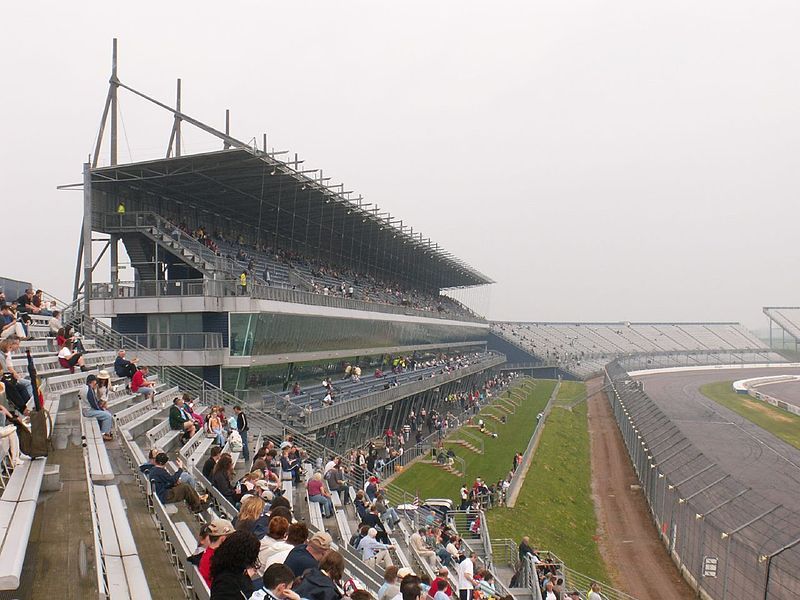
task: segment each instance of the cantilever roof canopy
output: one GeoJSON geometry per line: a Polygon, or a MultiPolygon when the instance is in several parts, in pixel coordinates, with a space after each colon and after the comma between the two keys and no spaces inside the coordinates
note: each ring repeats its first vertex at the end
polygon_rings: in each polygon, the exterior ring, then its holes
{"type": "Polygon", "coordinates": [[[237,148],[213,152],[91,169],[92,188],[129,201],[129,211],[152,207],[171,208],[175,214],[188,214],[195,209],[215,215],[217,222],[205,224],[211,229],[227,224],[266,244],[303,251],[348,266],[356,267],[428,288],[466,287],[494,283],[491,279],[464,263],[395,218],[358,200],[351,200],[341,186],[329,186],[321,175],[314,179],[298,168],[298,163],[283,162],[268,153],[253,149],[237,148]]]}

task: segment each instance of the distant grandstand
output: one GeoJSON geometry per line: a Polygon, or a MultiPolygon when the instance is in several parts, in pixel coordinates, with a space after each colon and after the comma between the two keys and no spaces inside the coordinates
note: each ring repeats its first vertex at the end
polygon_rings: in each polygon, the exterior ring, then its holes
{"type": "Polygon", "coordinates": [[[800,340],[800,307],[764,307],[763,311],[769,320],[769,344],[771,348],[779,348],[784,349],[793,348],[796,353],[798,350],[798,343],[800,340]],[[773,334],[773,325],[777,326],[777,331],[780,335],[780,345],[776,335],[773,334]],[[785,339],[788,333],[789,340],[785,339]]]}
{"type": "Polygon", "coordinates": [[[605,365],[617,358],[642,358],[646,365],[665,366],[671,363],[678,365],[783,361],[781,357],[739,323],[563,323],[541,322],[492,322],[490,346],[506,353],[510,363],[535,367],[556,367],[579,378],[583,378],[600,373],[605,365]]]}

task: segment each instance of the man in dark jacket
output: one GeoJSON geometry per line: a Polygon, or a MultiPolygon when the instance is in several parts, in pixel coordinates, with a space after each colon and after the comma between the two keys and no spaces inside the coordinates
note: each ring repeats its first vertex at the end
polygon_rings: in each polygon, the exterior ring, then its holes
{"type": "Polygon", "coordinates": [[[179,459],[175,460],[178,468],[174,474],[169,474],[165,467],[169,460],[167,453],[159,453],[155,459],[155,465],[149,470],[149,479],[152,485],[153,491],[162,503],[166,504],[185,500],[193,513],[198,513],[205,509],[205,502],[208,496],[200,497],[190,485],[179,482],[183,469],[183,462],[179,459]]]}
{"type": "Polygon", "coordinates": [[[114,369],[117,376],[131,379],[137,370],[136,365],[137,359],[130,361],[125,358],[126,354],[125,350],[119,350],[119,351],[114,363],[114,369]]]}
{"type": "Polygon", "coordinates": [[[242,441],[242,455],[246,463],[249,462],[250,454],[248,444],[248,436],[249,426],[247,418],[241,407],[237,405],[233,409],[236,416],[237,424],[237,429],[240,434],[242,441]]]}
{"type": "Polygon", "coordinates": [[[331,536],[325,532],[316,532],[306,544],[297,546],[290,551],[283,563],[291,569],[295,577],[301,576],[307,569],[316,568],[322,558],[330,549],[332,542],[331,536]]]}
{"type": "Polygon", "coordinates": [[[184,408],[184,401],[182,397],[178,396],[173,401],[173,405],[170,409],[169,414],[169,422],[171,430],[183,431],[182,439],[187,442],[195,433],[195,423],[192,417],[184,408]]]}

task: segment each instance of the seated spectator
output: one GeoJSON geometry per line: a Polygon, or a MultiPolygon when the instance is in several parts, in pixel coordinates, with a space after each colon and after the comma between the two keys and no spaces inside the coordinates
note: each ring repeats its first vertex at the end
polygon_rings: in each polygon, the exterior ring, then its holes
{"type": "MultiPolygon", "coordinates": [[[[158,448],[151,448],[148,454],[148,461],[145,463],[139,466],[139,470],[147,476],[156,464],[156,457],[164,451],[158,448]]],[[[196,487],[196,482],[190,473],[186,471],[182,471],[179,480],[181,483],[185,483],[195,489],[196,487]]]]}
{"type": "Polygon", "coordinates": [[[38,314],[39,308],[34,305],[34,291],[28,287],[23,295],[22,295],[16,300],[18,313],[27,313],[38,314]]]}
{"type": "Polygon", "coordinates": [[[333,504],[331,500],[330,494],[325,488],[323,481],[322,474],[318,472],[313,475],[311,479],[307,484],[307,491],[310,501],[321,505],[321,513],[324,518],[329,518],[333,516],[334,510],[333,504]]]}
{"type": "MultiPolygon", "coordinates": [[[[35,307],[34,314],[37,314],[41,316],[52,316],[53,312],[48,309],[48,304],[44,301],[43,296],[43,290],[39,289],[40,290],[36,290],[32,299],[33,306],[35,307]]],[[[56,303],[52,303],[53,305],[56,303]]]]}
{"type": "Polygon", "coordinates": [[[4,340],[13,335],[22,340],[27,339],[27,334],[22,324],[17,318],[16,314],[14,313],[9,305],[3,304],[0,308],[0,315],[2,318],[2,330],[0,333],[0,340],[4,340]]]}
{"type": "Polygon", "coordinates": [[[111,441],[113,438],[111,431],[113,427],[113,415],[106,409],[105,404],[100,402],[96,395],[97,383],[97,377],[93,374],[89,374],[87,378],[81,394],[83,398],[88,404],[88,408],[84,407],[82,413],[84,417],[91,418],[96,418],[104,441],[111,441]]]}
{"type": "Polygon", "coordinates": [[[448,600],[452,597],[453,593],[452,587],[450,586],[449,579],[449,570],[443,566],[437,571],[437,575],[431,584],[431,589],[428,594],[434,599],[438,592],[440,596],[434,600],[448,600]],[[445,598],[441,598],[441,593],[445,595],[445,598]]]}
{"type": "Polygon", "coordinates": [[[203,554],[209,545],[209,535],[210,529],[209,525],[202,525],[198,534],[198,540],[197,545],[191,556],[188,557],[188,561],[195,566],[198,567],[203,554]]]}
{"type": "Polygon", "coordinates": [[[227,453],[223,453],[213,469],[211,483],[231,504],[236,505],[241,499],[241,491],[233,486],[232,481],[234,474],[234,466],[231,455],[227,453]]]}
{"type": "Polygon", "coordinates": [[[263,576],[266,569],[274,563],[280,563],[282,564],[294,546],[287,541],[287,535],[289,527],[289,520],[280,516],[274,516],[269,519],[268,531],[267,535],[262,538],[260,543],[259,560],[260,566],[258,570],[258,575],[263,576]]]}
{"type": "Polygon", "coordinates": [[[391,565],[384,570],[384,582],[379,589],[377,595],[377,600],[391,600],[400,593],[399,583],[397,581],[398,569],[395,565],[391,565]]]}
{"type": "Polygon", "coordinates": [[[15,390],[6,389],[7,398],[10,399],[19,396],[19,402],[18,409],[23,412],[26,410],[25,405],[33,397],[33,387],[31,381],[15,368],[12,354],[18,351],[20,346],[20,339],[16,336],[10,336],[0,342],[0,367],[3,373],[6,386],[14,382],[15,390]]]}
{"type": "Polygon", "coordinates": [[[434,600],[450,600],[451,596],[450,587],[447,581],[440,577],[434,579],[428,592],[428,596],[434,600]]]}
{"type": "Polygon", "coordinates": [[[394,508],[389,506],[385,498],[383,491],[377,491],[376,498],[374,503],[382,521],[392,528],[396,527],[400,521],[400,517],[394,508]]]}
{"type": "MultiPolygon", "coordinates": [[[[4,406],[0,403],[0,441],[8,454],[12,467],[23,465],[20,456],[19,441],[16,426],[8,422],[10,421],[15,422],[15,416],[4,406]],[[6,443],[8,447],[5,449],[6,443]]],[[[5,392],[5,385],[0,381],[0,395],[5,392]]]]}
{"type": "Polygon", "coordinates": [[[137,373],[136,365],[139,359],[135,358],[130,361],[126,359],[126,350],[119,350],[114,363],[114,368],[115,372],[118,377],[125,377],[131,379],[137,373]]]}
{"type": "Polygon", "coordinates": [[[154,396],[155,388],[154,383],[146,379],[148,375],[149,369],[147,366],[141,366],[133,376],[130,386],[132,392],[140,394],[146,398],[154,396]]]}
{"type": "Polygon", "coordinates": [[[419,529],[410,536],[409,540],[409,544],[416,552],[421,557],[419,558],[427,559],[432,569],[435,569],[437,563],[436,554],[432,549],[428,547],[423,537],[426,533],[425,529],[419,529]]]}
{"type": "Polygon", "coordinates": [[[165,467],[169,460],[167,454],[162,452],[155,457],[155,465],[149,472],[148,477],[152,484],[154,492],[162,503],[166,504],[185,500],[194,514],[205,510],[206,496],[200,497],[192,486],[181,481],[181,476],[184,471],[181,459],[176,459],[176,464],[178,468],[174,474],[168,473],[165,467]]]}
{"type": "Polygon", "coordinates": [[[288,554],[284,562],[285,565],[290,568],[296,577],[301,576],[306,570],[318,567],[320,561],[330,549],[332,542],[331,536],[326,532],[316,532],[307,543],[294,547],[288,554]]]}
{"type": "Polygon", "coordinates": [[[48,322],[49,332],[49,337],[56,337],[56,336],[63,325],[62,324],[60,311],[56,310],[52,314],[52,315],[48,322]]]}
{"type": "Polygon", "coordinates": [[[208,419],[205,426],[207,433],[215,437],[215,443],[221,447],[225,446],[227,437],[226,436],[224,426],[224,420],[221,416],[219,407],[213,406],[211,409],[208,419]]]}
{"type": "Polygon", "coordinates": [[[169,414],[169,425],[172,430],[182,431],[182,441],[188,441],[195,433],[195,422],[185,409],[183,397],[180,396],[173,399],[173,405],[170,409],[169,414]]]}
{"type": "Polygon", "coordinates": [[[199,429],[203,427],[205,419],[204,419],[203,415],[194,411],[194,402],[191,397],[188,393],[183,393],[184,406],[184,410],[191,416],[194,421],[196,425],[196,429],[199,429]]]}
{"type": "Polygon", "coordinates": [[[339,493],[342,503],[346,505],[350,502],[350,486],[348,481],[344,476],[341,465],[339,460],[336,466],[329,470],[325,477],[328,487],[331,492],[335,491],[339,493]]]}
{"type": "Polygon", "coordinates": [[[110,374],[104,369],[97,372],[97,387],[95,391],[98,399],[102,403],[106,403],[109,399],[109,395],[111,391],[110,386],[110,374]]]}
{"type": "Polygon", "coordinates": [[[378,564],[382,565],[384,569],[392,565],[391,558],[388,551],[393,546],[390,544],[382,543],[377,540],[377,530],[373,527],[369,528],[367,536],[360,541],[357,548],[362,554],[362,560],[374,569],[378,564]]]}
{"type": "Polygon", "coordinates": [[[211,447],[209,457],[205,462],[202,468],[202,473],[205,478],[210,481],[212,476],[213,469],[222,453],[222,447],[216,445],[211,447]]]}
{"type": "Polygon", "coordinates": [[[75,373],[75,366],[78,366],[83,373],[88,370],[85,364],[85,361],[81,353],[73,350],[73,342],[68,340],[58,353],[59,364],[64,368],[68,369],[70,373],[75,373]]]}
{"type": "Polygon", "coordinates": [[[257,495],[248,495],[242,499],[238,516],[234,519],[233,524],[237,531],[242,530],[248,531],[252,533],[260,540],[265,536],[268,530],[269,517],[264,513],[265,501],[257,495]]]}
{"type": "Polygon", "coordinates": [[[282,478],[285,480],[291,479],[296,485],[300,480],[300,464],[298,459],[291,452],[291,446],[288,445],[282,449],[281,462],[282,478]]]}
{"type": "Polygon", "coordinates": [[[340,600],[343,596],[341,582],[345,568],[343,556],[335,551],[331,550],[324,555],[318,566],[307,572],[300,583],[296,588],[296,594],[302,598],[309,600],[340,600]]]}
{"type": "Polygon", "coordinates": [[[250,600],[300,600],[300,597],[291,589],[294,582],[294,576],[290,569],[282,564],[273,564],[263,572],[263,586],[261,590],[256,590],[250,598],[250,600]]]}
{"type": "Polygon", "coordinates": [[[223,542],[235,531],[230,521],[223,519],[214,519],[209,525],[209,533],[208,542],[198,565],[198,569],[205,582],[210,586],[212,582],[211,573],[211,566],[214,555],[223,542]]]}

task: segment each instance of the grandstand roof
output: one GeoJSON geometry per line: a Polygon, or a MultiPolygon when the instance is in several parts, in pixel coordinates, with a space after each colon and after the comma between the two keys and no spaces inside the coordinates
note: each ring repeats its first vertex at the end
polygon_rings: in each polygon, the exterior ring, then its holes
{"type": "Polygon", "coordinates": [[[281,162],[267,152],[246,148],[234,148],[212,152],[91,169],[93,188],[121,196],[148,196],[210,211],[233,221],[252,225],[258,223],[285,240],[297,238],[301,232],[320,230],[319,247],[346,261],[364,251],[364,245],[353,244],[352,240],[361,240],[370,248],[378,249],[370,259],[386,271],[398,270],[401,265],[405,277],[440,288],[472,286],[494,283],[490,279],[452,255],[399,220],[346,196],[346,192],[327,186],[324,179],[311,179],[293,163],[281,162]]]}

